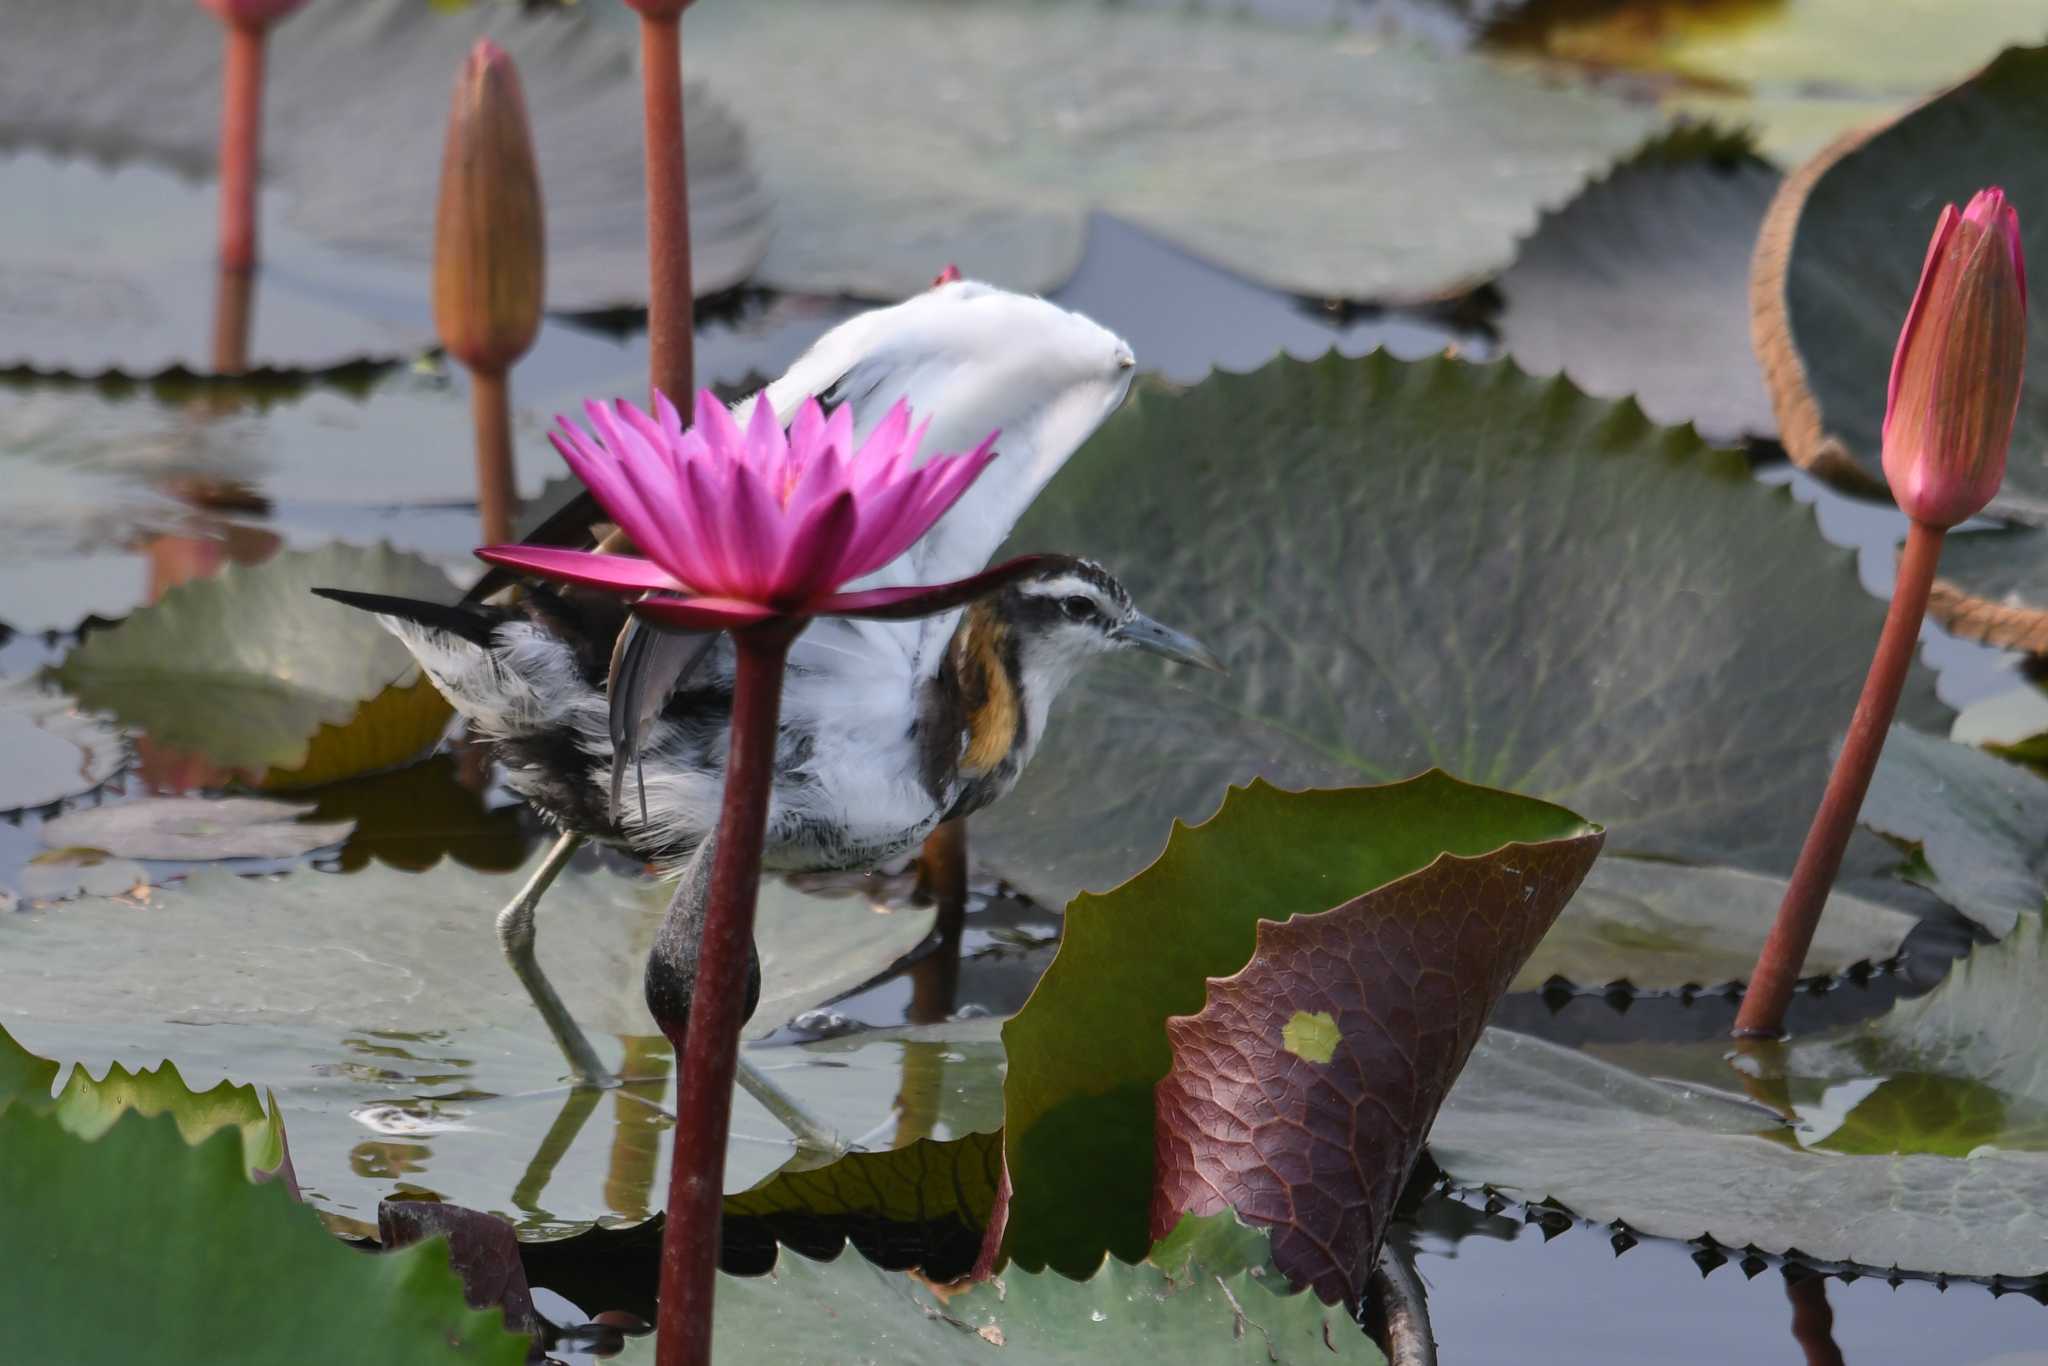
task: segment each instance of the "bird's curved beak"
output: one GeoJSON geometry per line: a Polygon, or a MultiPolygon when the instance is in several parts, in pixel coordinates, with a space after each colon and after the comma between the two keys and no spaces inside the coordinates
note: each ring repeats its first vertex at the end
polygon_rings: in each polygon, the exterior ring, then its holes
{"type": "Polygon", "coordinates": [[[1226,674],[1228,670],[1213,653],[1191,636],[1161,624],[1140,613],[1111,632],[1111,637],[1124,644],[1159,655],[1167,659],[1226,674]]]}

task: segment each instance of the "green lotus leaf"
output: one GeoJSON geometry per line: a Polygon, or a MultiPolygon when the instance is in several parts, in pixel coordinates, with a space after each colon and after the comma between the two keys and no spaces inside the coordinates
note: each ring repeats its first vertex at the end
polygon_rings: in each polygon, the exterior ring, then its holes
{"type": "Polygon", "coordinates": [[[1558,202],[1652,131],[1653,117],[1638,107],[1399,41],[1351,41],[1220,13],[1166,13],[1096,0],[1023,6],[992,0],[950,6],[941,25],[925,5],[897,0],[789,0],[696,8],[688,18],[695,70],[737,73],[713,86],[738,114],[777,206],[776,229],[757,278],[775,288],[898,298],[925,288],[944,262],[1009,288],[1044,292],[1074,272],[1090,213],[1106,211],[1259,283],[1306,296],[1374,299],[1436,297],[1471,286],[1505,265],[1541,206],[1558,202]],[[886,53],[891,79],[878,82],[848,53],[886,53]],[[1422,109],[1457,110],[1457,117],[1414,117],[1422,109]]]}
{"type": "MultiPolygon", "coordinates": [[[[1232,671],[1198,674],[1134,654],[1096,663],[1055,704],[1041,748],[1012,794],[974,818],[978,851],[994,869],[1047,904],[1127,879],[1157,855],[1175,821],[1205,820],[1230,785],[1258,776],[1291,788],[1393,780],[1432,766],[1568,805],[1609,827],[1609,850],[1787,875],[1857,698],[1885,610],[1860,587],[1853,553],[1828,546],[1787,491],[1759,486],[1742,457],[1648,422],[1632,404],[1593,401],[1563,381],[1538,382],[1509,364],[1403,363],[1379,356],[1274,362],[1250,375],[1218,374],[1186,391],[1142,384],[1027,512],[1007,549],[1085,551],[1118,574],[1144,612],[1202,638],[1232,671]]],[[[1947,724],[1926,673],[1916,669],[1906,683],[1899,719],[1925,727],[1947,724]]],[[[1872,895],[1867,876],[1896,863],[1896,854],[1868,835],[1850,849],[1850,890],[1872,895]]]]}
{"type": "MultiPolygon", "coordinates": [[[[313,586],[338,586],[440,600],[455,594],[442,572],[420,558],[383,547],[368,549],[334,545],[314,552],[286,552],[261,565],[231,565],[214,577],[184,583],[112,628],[93,633],[66,656],[55,675],[84,705],[109,712],[163,748],[190,753],[226,770],[298,769],[316,757],[344,754],[379,768],[416,755],[437,738],[450,713],[445,702],[431,689],[412,688],[400,697],[401,716],[376,699],[393,683],[411,686],[420,674],[407,650],[368,614],[312,597],[313,586]],[[377,733],[352,746],[323,737],[323,728],[347,726],[371,705],[377,733]]],[[[332,776],[342,776],[343,766],[331,761],[332,776]]]]}
{"type": "Polygon", "coordinates": [[[242,1136],[231,1129],[191,1145],[171,1115],[126,1114],[87,1142],[57,1114],[18,1104],[0,1110],[0,1207],[19,1241],[33,1240],[34,1255],[15,1256],[0,1284],[0,1313],[7,1314],[10,1351],[24,1360],[105,1363],[219,1360],[225,1334],[307,1365],[362,1362],[366,1350],[387,1363],[522,1363],[528,1341],[503,1330],[501,1312],[469,1310],[442,1242],[383,1256],[367,1256],[335,1241],[281,1183],[251,1184],[246,1174],[242,1136]],[[120,1312],[107,1312],[116,1293],[120,1312]]]}
{"type": "MultiPolygon", "coordinates": [[[[0,1019],[37,1052],[141,1069],[173,1053],[183,1075],[202,1085],[227,1076],[271,1091],[290,1120],[294,1165],[308,1200],[344,1228],[372,1226],[380,1197],[425,1191],[512,1218],[526,1237],[563,1237],[599,1219],[634,1223],[661,1207],[674,1063],[641,999],[645,955],[670,896],[666,883],[612,873],[587,856],[552,887],[539,915],[539,960],[607,1062],[632,1081],[613,1092],[567,1087],[567,1065],[500,952],[492,920],[533,869],[492,876],[445,862],[418,874],[375,865],[345,875],[306,870],[258,881],[209,869],[150,892],[147,906],[88,898],[51,909],[0,916],[0,1019]]],[[[805,1048],[759,1047],[750,1055],[775,1081],[851,1138],[885,1121],[918,1048],[961,1058],[936,1061],[934,1135],[999,1125],[1000,1048],[992,1043],[923,1044],[853,1038],[805,1048]]],[[[872,912],[863,901],[811,898],[774,882],[763,888],[759,934],[765,993],[749,1032],[760,1036],[879,973],[924,938],[931,911],[872,912]]],[[[728,1181],[741,1189],[782,1166],[794,1151],[790,1137],[749,1097],[737,1100],[728,1181]]]]}
{"type": "Polygon", "coordinates": [[[1978,948],[1931,992],[1863,1024],[1733,1053],[1731,1044],[1608,1046],[1599,1059],[1517,1035],[1491,1030],[1436,1120],[1429,1152],[1456,1181],[1492,1187],[1524,1200],[1551,1199],[1592,1220],[1620,1220],[1635,1232],[1677,1238],[1711,1237],[1722,1245],[1929,1274],[2028,1277],[2048,1273],[2048,1052],[2034,1023],[2048,980],[2048,931],[2039,910],[2020,919],[2004,942],[1978,948]]]}

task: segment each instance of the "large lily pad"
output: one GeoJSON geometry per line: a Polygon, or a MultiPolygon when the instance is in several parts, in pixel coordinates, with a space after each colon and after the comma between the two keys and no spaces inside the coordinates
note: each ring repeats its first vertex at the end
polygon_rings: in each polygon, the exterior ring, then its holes
{"type": "Polygon", "coordinates": [[[0,679],[0,752],[8,757],[0,772],[0,811],[42,806],[89,791],[119,774],[127,765],[126,743],[118,732],[80,710],[68,698],[23,679],[0,679]]]}
{"type": "MultiPolygon", "coordinates": [[[[1144,611],[1198,635],[1231,666],[1228,677],[1167,673],[1142,655],[1096,664],[1055,705],[1043,746],[1013,794],[976,817],[978,847],[996,869],[1048,903],[1123,880],[1157,855],[1175,819],[1198,821],[1213,812],[1227,785],[1258,775],[1288,787],[1389,780],[1433,765],[1569,805],[1608,825],[1611,850],[1787,873],[1830,766],[1830,743],[1851,715],[1884,611],[1858,584],[1853,554],[1826,545],[1789,494],[1757,485],[1742,457],[1709,449],[1688,431],[1655,428],[1632,405],[1592,401],[1563,381],[1536,382],[1512,366],[1373,358],[1276,362],[1249,376],[1217,375],[1184,393],[1143,385],[1027,512],[1010,548],[1085,551],[1117,571],[1144,611]]],[[[1946,724],[1926,675],[1916,669],[1900,706],[1902,720],[1946,724]]],[[[1852,852],[1851,871],[1896,861],[1871,839],[1852,852]]]]}
{"type": "MultiPolygon", "coordinates": [[[[1313,1296],[1276,1294],[1275,1277],[1258,1266],[1216,1265],[1184,1259],[1170,1271],[1155,1264],[1104,1260],[1079,1282],[1053,1272],[1008,1271],[999,1281],[955,1293],[944,1293],[912,1277],[881,1270],[852,1253],[823,1264],[786,1252],[766,1277],[722,1278],[716,1294],[714,1341],[722,1359],[828,1366],[852,1360],[943,1366],[984,1359],[1033,1366],[1151,1357],[1197,1366],[1383,1362],[1377,1347],[1341,1310],[1324,1308],[1313,1296]]],[[[621,1363],[642,1366],[654,1359],[651,1338],[630,1343],[621,1363]]]]}
{"type": "Polygon", "coordinates": [[[1704,4],[1691,0],[1631,0],[1623,5],[1536,1],[1516,8],[1496,29],[1496,40],[1609,74],[1618,68],[1654,76],[1667,107],[1759,129],[1766,152],[1783,162],[1800,160],[1843,131],[1890,116],[1916,96],[1963,76],[2006,43],[2038,39],[2048,27],[2038,7],[2027,0],[1891,0],[1875,8],[1855,0],[1727,0],[1704,4]]]}
{"type": "Polygon", "coordinates": [[[55,851],[70,848],[96,849],[120,858],[177,861],[208,861],[244,858],[292,859],[348,838],[353,822],[311,822],[298,819],[312,812],[313,807],[250,797],[148,797],[71,812],[46,822],[38,833],[55,851]]]}
{"type": "MultiPolygon", "coordinates": [[[[479,36],[491,36],[519,63],[548,210],[548,306],[561,311],[636,306],[646,301],[645,222],[636,41],[565,10],[531,14],[491,4],[452,14],[402,0],[317,0],[272,33],[265,135],[265,266],[255,304],[251,365],[322,367],[367,354],[397,357],[432,339],[425,301],[442,128],[462,56],[479,36]],[[336,328],[337,298],[370,320],[336,328]]],[[[0,363],[85,372],[206,368],[214,283],[212,193],[160,175],[114,178],[19,157],[0,165],[13,204],[0,325],[13,348],[0,363]]],[[[222,42],[218,20],[196,5],[133,7],[111,0],[56,7],[8,6],[0,26],[0,144],[146,165],[198,180],[214,167],[222,42]],[[147,79],[107,81],[96,72],[147,72],[147,79]]],[[[727,289],[747,278],[769,239],[768,206],[748,164],[743,132],[696,83],[686,88],[694,281],[700,293],[727,289]]]]}
{"type": "Polygon", "coordinates": [[[2004,942],[1978,949],[1930,994],[1865,1024],[1722,1061],[1729,1045],[1614,1049],[1627,1069],[1517,1035],[1492,1032],[1475,1053],[1431,1135],[1430,1153],[1453,1177],[1531,1200],[1552,1198],[1590,1219],[1620,1221],[1636,1232],[1683,1238],[1709,1236],[1724,1245],[1931,1274],[2027,1277],[2048,1272],[2048,1069],[2034,1020],[2048,977],[2048,935],[2038,912],[2024,917],[2004,942]]]}
{"type": "MultiPolygon", "coordinates": [[[[1167,1019],[1201,1011],[1210,979],[1244,970],[1266,939],[1260,923],[1317,915],[1450,856],[1484,861],[1502,902],[1486,901],[1462,922],[1501,957],[1501,987],[1519,964],[1503,925],[1518,922],[1526,885],[1528,915],[1547,923],[1598,847],[1599,833],[1566,810],[1431,774],[1380,788],[1287,794],[1262,783],[1232,794],[1213,822],[1177,833],[1161,860],[1112,893],[1079,897],[1069,908],[1061,949],[1028,1004],[1003,1030],[1011,1067],[1006,1087],[1006,1159],[1012,1191],[1004,1250],[1023,1265],[1086,1274],[1106,1250],[1129,1259],[1147,1247],[1155,1164],[1154,1090],[1175,1063],[1167,1019]],[[1550,868],[1552,853],[1577,855],[1577,867],[1550,868]]],[[[1429,1010],[1485,1013],[1488,982],[1448,973],[1429,1010]]],[[[1454,916],[1433,924],[1388,929],[1389,953],[1444,947],[1454,916]]],[[[1418,1142],[1436,1098],[1419,1075],[1412,1090],[1387,1101],[1418,1142]]],[[[1340,1161],[1404,1168],[1412,1153],[1382,1154],[1375,1133],[1345,1146],[1340,1161]]],[[[1343,1027],[1370,1048],[1378,1029],[1362,1018],[1343,1027]]],[[[1270,1207],[1245,1211],[1260,1222],[1282,1222],[1270,1207]]],[[[1261,1052],[1277,1059],[1274,1040],[1262,1039],[1261,1052]]],[[[1167,1091],[1160,1091],[1159,1114],[1168,1114],[1167,1091]]]]}
{"type": "Polygon", "coordinates": [[[1459,291],[1504,266],[1541,206],[1558,202],[1650,131],[1648,112],[1407,44],[1289,29],[1217,14],[1151,12],[1096,0],[1024,7],[987,0],[951,6],[939,24],[926,6],[898,0],[789,0],[775,4],[699,6],[688,16],[690,59],[698,70],[750,74],[715,81],[753,136],[763,178],[778,198],[777,228],[759,277],[777,288],[899,297],[924,288],[944,261],[1013,289],[1047,290],[1073,273],[1091,208],[1123,216],[1216,263],[1276,288],[1323,297],[1419,298],[1459,291]],[[879,82],[853,53],[885,61],[890,77],[879,82]]]}
{"type": "MultiPolygon", "coordinates": [[[[452,597],[453,589],[442,572],[414,555],[336,545],[317,552],[288,552],[260,566],[230,566],[215,577],[174,586],[154,605],[79,644],[55,672],[68,689],[89,706],[108,711],[161,746],[194,752],[226,770],[298,769],[310,760],[318,731],[350,721],[366,703],[395,683],[411,685],[420,675],[409,653],[369,615],[312,597],[315,586],[344,586],[436,600],[452,597]]],[[[436,740],[450,715],[446,703],[429,688],[405,692],[401,717],[378,717],[377,740],[354,749],[367,767],[383,767],[417,755],[436,740]]]]}
{"type": "Polygon", "coordinates": [[[1650,417],[1669,426],[1691,422],[1711,441],[1775,435],[1776,424],[1750,344],[1745,288],[1755,236],[1780,175],[1751,155],[1699,156],[1682,140],[1653,145],[1544,219],[1497,285],[1508,302],[1498,324],[1505,350],[1533,374],[1564,372],[1588,392],[1613,399],[1633,395],[1650,417]]]}
{"type": "Polygon", "coordinates": [[[2020,920],[2042,910],[2048,877],[2048,782],[2027,769],[1967,745],[1951,742],[1897,725],[1890,732],[1859,818],[1862,824],[1896,840],[1918,846],[1931,890],[1996,936],[2007,935],[2020,920]]]}
{"type": "MultiPolygon", "coordinates": [[[[2033,204],[2034,149],[2048,132],[2048,47],[2010,50],[1972,78],[1881,128],[1839,140],[1784,182],[1764,224],[1751,291],[1757,343],[1786,447],[1795,459],[1823,476],[1881,493],[1881,430],[1891,360],[1942,204],[1962,202],[1984,185],[2003,184],[2022,207],[2033,204]]],[[[2048,326],[2037,318],[2030,324],[2029,369],[2001,500],[1993,504],[2038,521],[2048,510],[2048,326]]],[[[2022,214],[2022,243],[2036,258],[2048,249],[2048,214],[2022,214]]]]}
{"type": "MultiPolygon", "coordinates": [[[[607,1059],[640,1082],[610,1093],[566,1089],[567,1066],[498,950],[492,918],[533,869],[492,877],[447,864],[416,875],[377,865],[346,875],[301,871],[280,879],[246,880],[210,870],[151,892],[147,908],[94,899],[0,918],[0,1021],[38,1052],[147,1067],[170,1053],[196,1082],[230,1076],[274,1091],[291,1125],[296,1169],[309,1199],[331,1216],[369,1223],[382,1196],[421,1188],[513,1218],[528,1237],[569,1233],[601,1217],[632,1221],[659,1207],[671,1059],[640,999],[645,955],[669,896],[666,884],[580,867],[567,871],[542,904],[538,953],[553,982],[607,1059]],[[586,1125],[601,1104],[607,1119],[586,1125]]],[[[787,1017],[855,985],[892,961],[931,923],[929,911],[877,915],[856,902],[813,899],[772,884],[762,902],[763,1009],[787,1017]]],[[[852,1138],[888,1119],[908,1043],[845,1041],[828,1052],[766,1047],[755,1058],[785,1089],[852,1138]]],[[[745,1096],[737,1106],[729,1181],[743,1188],[781,1165],[793,1152],[787,1133],[745,1096]]]]}
{"type": "MultiPolygon", "coordinates": [[[[1609,857],[1594,865],[1569,905],[1514,979],[1513,991],[1536,990],[1556,978],[1581,987],[1629,986],[1641,992],[1717,986],[1744,981],[1754,964],[1786,888],[1783,880],[1741,870],[1609,857]]],[[[1857,965],[1880,963],[1897,955],[1917,919],[1902,911],[1836,890],[1831,897],[1804,962],[1808,976],[1833,976],[1857,965]]]]}
{"type": "Polygon", "coordinates": [[[362,1361],[366,1342],[379,1362],[517,1365],[525,1360],[526,1338],[505,1332],[500,1313],[469,1310],[442,1243],[370,1258],[338,1244],[280,1183],[252,1184],[245,1173],[242,1137],[231,1129],[190,1147],[172,1115],[128,1114],[89,1142],[75,1135],[58,1115],[17,1103],[0,1112],[0,1200],[11,1236],[23,1247],[0,1282],[0,1310],[9,1322],[10,1351],[27,1360],[76,1362],[83,1366],[151,1360],[220,1360],[224,1333],[312,1365],[362,1361]],[[121,1312],[106,1313],[109,1295],[119,1295],[121,1312]]]}

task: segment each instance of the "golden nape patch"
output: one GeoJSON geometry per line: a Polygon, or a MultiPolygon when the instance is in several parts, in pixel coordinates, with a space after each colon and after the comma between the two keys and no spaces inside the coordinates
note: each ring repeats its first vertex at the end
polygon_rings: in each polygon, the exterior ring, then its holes
{"type": "Polygon", "coordinates": [[[965,690],[969,705],[967,724],[969,742],[962,756],[961,769],[968,777],[984,774],[1000,765],[1014,747],[1021,719],[1019,697],[1002,655],[1009,628],[983,603],[970,609],[968,628],[962,643],[962,679],[976,684],[965,690]]]}

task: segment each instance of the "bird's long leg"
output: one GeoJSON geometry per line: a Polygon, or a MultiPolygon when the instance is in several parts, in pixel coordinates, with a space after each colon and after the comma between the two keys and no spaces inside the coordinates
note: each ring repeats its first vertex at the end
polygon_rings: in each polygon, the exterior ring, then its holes
{"type": "Polygon", "coordinates": [[[810,1114],[796,1098],[775,1083],[742,1053],[737,1064],[737,1082],[745,1090],[796,1138],[799,1146],[836,1158],[850,1151],[855,1145],[830,1126],[810,1114]]]}
{"type": "Polygon", "coordinates": [[[580,1084],[603,1087],[617,1085],[617,1078],[605,1069],[589,1042],[542,971],[535,956],[535,910],[543,896],[583,842],[581,835],[566,832],[554,843],[528,882],[498,915],[496,922],[498,936],[507,958],[562,1051],[580,1084]]]}

